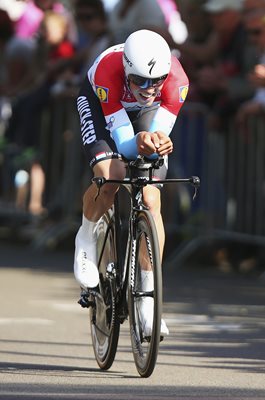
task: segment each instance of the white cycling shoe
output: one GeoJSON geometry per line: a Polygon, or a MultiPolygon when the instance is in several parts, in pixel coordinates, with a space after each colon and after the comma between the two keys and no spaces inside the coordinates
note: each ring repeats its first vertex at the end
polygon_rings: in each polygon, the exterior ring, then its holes
{"type": "MultiPolygon", "coordinates": [[[[143,336],[146,337],[150,337],[152,332],[153,314],[153,298],[149,297],[145,297],[140,300],[141,302],[140,306],[139,315],[142,326],[143,332],[143,336]]],[[[164,319],[161,319],[161,326],[160,335],[164,337],[165,336],[169,335],[169,331],[165,322],[164,319]]]]}
{"type": "Polygon", "coordinates": [[[98,285],[99,281],[99,274],[97,266],[97,255],[96,240],[92,237],[92,241],[87,234],[84,234],[84,230],[82,225],[76,235],[75,244],[74,269],[74,274],[77,281],[83,289],[90,288],[94,288],[98,285]]]}

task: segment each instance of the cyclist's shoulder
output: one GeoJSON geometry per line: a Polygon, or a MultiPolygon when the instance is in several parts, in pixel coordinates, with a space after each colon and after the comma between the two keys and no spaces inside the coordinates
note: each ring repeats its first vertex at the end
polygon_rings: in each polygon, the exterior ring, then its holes
{"type": "Polygon", "coordinates": [[[122,59],[123,51],[123,44],[120,45],[112,46],[108,48],[99,55],[90,69],[89,76],[95,80],[100,80],[116,82],[118,78],[123,76],[123,63],[122,59]]]}
{"type": "Polygon", "coordinates": [[[161,100],[162,100],[161,104],[166,110],[170,111],[173,115],[177,115],[181,106],[184,102],[188,93],[189,81],[188,77],[185,72],[180,62],[176,57],[172,57],[171,69],[163,87],[161,93],[161,100]]]}
{"type": "Polygon", "coordinates": [[[97,58],[94,63],[98,68],[107,68],[106,73],[110,72],[114,69],[112,68],[117,68],[122,67],[122,58],[124,46],[123,44],[118,44],[120,45],[115,45],[108,48],[101,53],[97,58]]]}
{"type": "Polygon", "coordinates": [[[178,59],[174,56],[172,56],[171,61],[171,66],[168,78],[164,87],[165,90],[170,90],[176,89],[181,86],[185,86],[189,85],[189,80],[187,75],[182,65],[178,59]]]}
{"type": "Polygon", "coordinates": [[[174,76],[181,77],[185,77],[187,76],[185,71],[184,68],[181,63],[176,56],[172,55],[171,58],[171,66],[170,73],[174,76]]]}

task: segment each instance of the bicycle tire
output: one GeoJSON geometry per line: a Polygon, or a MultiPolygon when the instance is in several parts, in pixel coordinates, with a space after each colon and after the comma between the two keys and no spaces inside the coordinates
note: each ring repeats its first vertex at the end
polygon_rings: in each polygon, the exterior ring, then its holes
{"type": "Polygon", "coordinates": [[[153,218],[149,211],[144,210],[137,213],[136,222],[135,237],[132,239],[131,248],[128,295],[128,305],[131,341],[134,360],[138,373],[143,377],[149,377],[152,373],[155,367],[157,358],[160,340],[161,319],[162,305],[162,275],[159,246],[156,228],[153,218]],[[149,339],[144,338],[143,329],[139,311],[140,305],[143,297],[153,297],[153,308],[152,329],[149,339]],[[141,278],[141,267],[140,265],[144,247],[141,246],[145,246],[146,255],[148,255],[150,265],[153,272],[154,288],[151,296],[145,295],[150,292],[143,292],[141,278]],[[140,255],[140,246],[142,252],[140,255]]]}
{"type": "Polygon", "coordinates": [[[106,370],[112,366],[116,354],[118,343],[120,328],[120,324],[117,313],[116,306],[116,282],[117,258],[115,232],[115,227],[114,208],[112,208],[102,217],[97,227],[97,244],[99,259],[98,267],[100,280],[98,288],[98,295],[94,299],[94,306],[90,308],[91,330],[91,335],[93,348],[96,361],[101,369],[106,370]]]}

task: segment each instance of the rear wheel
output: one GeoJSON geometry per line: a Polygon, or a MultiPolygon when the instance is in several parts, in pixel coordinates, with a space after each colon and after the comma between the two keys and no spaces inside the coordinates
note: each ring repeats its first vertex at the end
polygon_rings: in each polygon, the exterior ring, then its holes
{"type": "Polygon", "coordinates": [[[162,276],[159,246],[156,229],[152,216],[148,211],[140,211],[136,220],[136,237],[132,241],[130,272],[128,298],[130,329],[132,347],[135,364],[139,373],[143,377],[147,377],[151,375],[155,367],[160,340],[161,317],[162,303],[162,276]],[[149,329],[146,329],[145,320],[143,317],[143,303],[147,303],[149,308],[148,319],[149,329]],[[143,281],[146,271],[153,276],[153,284],[149,285],[148,289],[143,281]],[[140,272],[145,269],[144,273],[140,272]]]}
{"type": "Polygon", "coordinates": [[[98,225],[97,230],[98,241],[99,274],[100,280],[97,293],[94,298],[94,306],[90,307],[91,323],[91,334],[93,347],[96,360],[100,368],[106,370],[110,368],[115,358],[119,337],[120,325],[116,308],[116,283],[117,261],[115,238],[115,225],[113,209],[111,209],[103,216],[98,225]]]}

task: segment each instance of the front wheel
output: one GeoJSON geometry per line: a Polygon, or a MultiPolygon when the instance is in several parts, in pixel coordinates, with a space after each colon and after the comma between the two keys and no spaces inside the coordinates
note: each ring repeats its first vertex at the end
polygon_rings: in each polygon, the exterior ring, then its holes
{"type": "Polygon", "coordinates": [[[132,238],[131,246],[130,267],[128,295],[128,303],[131,341],[134,359],[137,370],[142,377],[147,377],[151,375],[155,367],[159,346],[160,338],[162,300],[162,276],[159,245],[155,224],[151,214],[147,211],[140,211],[136,217],[136,226],[135,233],[132,238]],[[144,277],[148,275],[149,281],[147,285],[144,277]]]}

